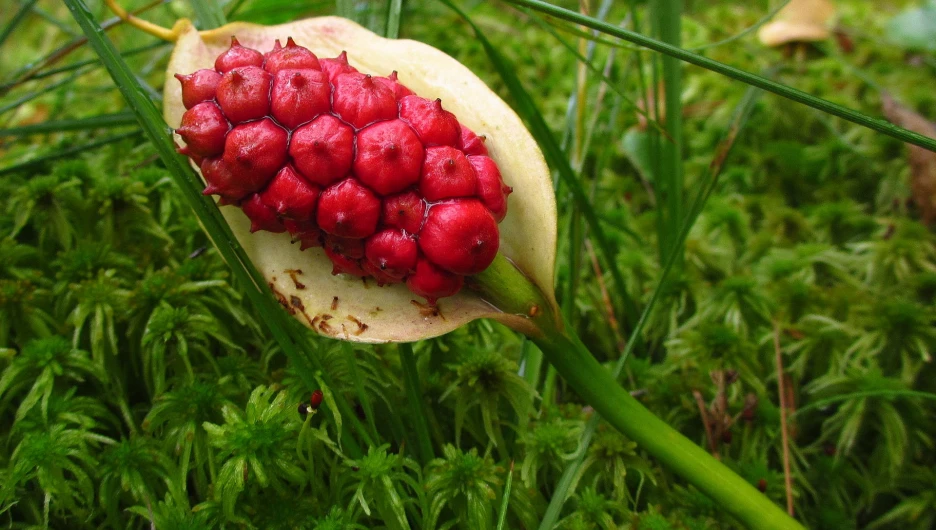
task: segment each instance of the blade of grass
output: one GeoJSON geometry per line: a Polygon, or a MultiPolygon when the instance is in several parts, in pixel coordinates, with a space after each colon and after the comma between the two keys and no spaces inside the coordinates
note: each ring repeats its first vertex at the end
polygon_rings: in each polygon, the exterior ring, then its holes
{"type": "MultiPolygon", "coordinates": [[[[265,280],[252,264],[224,219],[214,201],[201,194],[201,181],[181,155],[176,154],[170,130],[157,109],[143,91],[133,73],[121,58],[111,41],[105,36],[103,28],[96,23],[82,0],[64,0],[67,6],[143,127],[144,131],[206,231],[231,269],[235,279],[244,288],[246,296],[293,365],[308,388],[319,387],[311,363],[320,374],[323,382],[331,388],[330,378],[316,355],[306,355],[309,350],[306,340],[270,292],[265,280]]],[[[341,416],[349,421],[354,431],[366,445],[373,445],[373,441],[344,396],[335,396],[341,416]]],[[[363,454],[357,441],[348,431],[342,431],[341,436],[344,446],[354,459],[363,454]]]]}
{"type": "Polygon", "coordinates": [[[634,299],[625,291],[623,277],[616,262],[616,250],[611,244],[593,209],[589,204],[587,197],[566,156],[559,146],[552,132],[537,108],[532,98],[520,82],[514,70],[484,35],[483,31],[460,9],[446,0],[442,2],[460,15],[470,26],[516,102],[518,113],[525,118],[533,135],[541,147],[548,163],[559,175],[562,182],[569,187],[574,199],[581,209],[597,243],[600,252],[614,280],[615,295],[621,300],[623,314],[619,319],[629,331],[637,320],[637,308],[634,299]]]}
{"type": "Polygon", "coordinates": [[[402,0],[390,0],[388,3],[388,7],[385,37],[394,39],[398,38],[400,25],[402,6],[402,0]]]}
{"type": "Polygon", "coordinates": [[[932,393],[923,391],[903,390],[871,390],[837,395],[817,400],[797,408],[789,417],[792,418],[811,410],[824,407],[837,402],[860,398],[878,397],[891,399],[904,397],[909,398],[916,398],[936,401],[936,393],[932,393]]]}
{"type": "MultiPolygon", "coordinates": [[[[657,149],[655,156],[660,162],[660,170],[657,175],[663,178],[657,179],[658,190],[663,192],[666,209],[666,220],[659,244],[664,258],[668,257],[670,252],[677,252],[681,254],[681,250],[675,245],[682,219],[683,170],[682,111],[681,99],[682,83],[682,64],[675,58],[668,56],[661,56],[665,119],[662,122],[669,138],[659,138],[655,145],[657,149]]],[[[652,16],[656,32],[664,42],[677,47],[681,46],[681,30],[682,0],[654,0],[651,4],[652,16]]],[[[658,97],[653,99],[658,106],[659,102],[658,97]]],[[[656,117],[660,121],[660,112],[656,117]]]]}
{"type": "Polygon", "coordinates": [[[687,49],[696,52],[716,47],[733,42],[755,31],[768,22],[792,0],[783,0],[763,17],[755,23],[736,34],[721,40],[703,45],[692,47],[687,49]]]}
{"type": "Polygon", "coordinates": [[[138,124],[135,115],[131,112],[122,112],[120,113],[108,114],[86,118],[48,121],[38,124],[4,129],[0,129],[0,137],[14,137],[30,135],[104,128],[110,128],[138,124]]]}
{"type": "MultiPolygon", "coordinates": [[[[9,89],[15,86],[31,79],[46,67],[57,62],[82,46],[87,42],[87,37],[79,37],[61,46],[44,57],[37,62],[31,63],[20,70],[13,75],[13,80],[5,84],[0,89],[0,96],[4,96],[9,89]]],[[[123,23],[123,20],[118,17],[114,17],[103,22],[99,26],[103,32],[109,30],[123,23]]],[[[164,3],[164,0],[154,0],[151,2],[131,13],[137,15],[164,3]]]]}
{"type": "MultiPolygon", "coordinates": [[[[71,64],[56,68],[52,68],[36,74],[31,77],[30,80],[37,80],[76,70],[89,65],[100,66],[100,61],[96,58],[86,59],[88,60],[77,61],[71,64]]],[[[161,40],[152,44],[129,50],[120,55],[125,58],[166,46],[170,44],[161,40]]],[[[11,82],[0,85],[0,93],[4,92],[20,84],[19,82],[11,82]]],[[[95,68],[89,68],[82,71],[81,75],[91,72],[95,68]]]]}
{"type": "Polygon", "coordinates": [[[0,176],[30,169],[41,166],[51,161],[72,156],[76,154],[109,144],[118,142],[128,138],[136,137],[142,134],[143,130],[137,130],[110,136],[84,144],[61,150],[56,150],[46,155],[42,156],[16,164],[11,165],[0,169],[0,176]]]}
{"type": "Polygon", "coordinates": [[[831,102],[756,74],[739,69],[692,52],[601,21],[539,0],[506,0],[511,3],[527,7],[570,22],[583,25],[601,32],[676,58],[683,61],[710,70],[725,76],[819,110],[902,141],[936,152],[936,140],[895,125],[885,120],[872,117],[855,110],[831,102]]]}
{"type": "Polygon", "coordinates": [[[507,512],[508,509],[512,485],[514,469],[514,461],[511,461],[509,466],[507,478],[498,515],[498,522],[495,530],[503,530],[505,527],[507,512]]]}
{"type": "Polygon", "coordinates": [[[413,426],[415,427],[417,456],[420,462],[424,466],[435,457],[429,431],[429,423],[425,408],[418,371],[412,347],[410,343],[402,343],[398,345],[406,392],[413,426]]]}
{"type": "Polygon", "coordinates": [[[23,4],[22,4],[20,8],[14,15],[0,33],[0,46],[2,46],[5,41],[16,28],[25,18],[29,13],[38,0],[30,0],[23,4]]]}
{"type": "Polygon", "coordinates": [[[200,0],[190,0],[189,3],[195,15],[196,24],[199,29],[208,30],[222,26],[228,22],[220,2],[200,0]]]}
{"type": "MultiPolygon", "coordinates": [[[[735,116],[725,136],[719,145],[700,189],[689,210],[674,244],[682,247],[691,229],[717,183],[718,177],[739,132],[743,127],[761,91],[750,88],[736,109],[735,116]]],[[[600,421],[599,415],[595,414],[589,420],[580,437],[578,454],[566,467],[554,492],[540,525],[539,530],[552,529],[558,521],[562,506],[571,494],[571,489],[576,480],[587,453],[587,449],[600,421]]],[[[622,355],[616,364],[613,373],[614,380],[619,379],[627,360],[639,341],[644,327],[668,279],[670,273],[676,261],[677,253],[670,253],[667,259],[655,288],[637,323],[622,355]]]]}
{"type": "Polygon", "coordinates": [[[556,31],[554,27],[546,22],[538,14],[528,10],[522,10],[538,25],[553,36],[559,43],[577,58],[580,63],[585,65],[588,70],[606,84],[606,86],[624,101],[627,105],[629,109],[634,111],[646,118],[648,123],[662,134],[667,134],[659,122],[644,109],[637,105],[635,101],[629,97],[619,88],[617,83],[612,80],[574,47],[570,44],[556,31]]]}
{"type": "Polygon", "coordinates": [[[373,439],[378,439],[378,433],[375,422],[375,418],[373,406],[369,395],[365,390],[363,383],[363,379],[358,370],[356,354],[354,348],[350,342],[346,341],[340,341],[340,345],[343,359],[347,364],[352,382],[354,386],[358,402],[364,410],[365,417],[373,439]]]}

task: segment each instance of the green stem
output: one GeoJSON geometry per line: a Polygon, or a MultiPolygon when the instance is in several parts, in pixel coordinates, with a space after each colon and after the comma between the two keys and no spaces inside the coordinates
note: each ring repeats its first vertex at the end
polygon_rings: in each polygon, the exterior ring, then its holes
{"type": "Polygon", "coordinates": [[[549,305],[539,288],[503,256],[499,255],[486,271],[473,278],[471,287],[490,303],[504,312],[515,316],[535,314],[526,321],[536,327],[534,332],[526,326],[516,326],[528,334],[571,387],[611,425],[635,442],[663,465],[709,496],[724,509],[751,529],[797,529],[803,527],[756,488],[690,440],[658,418],[620,386],[610,372],[597,362],[572,329],[566,326],[557,309],[549,305]],[[536,306],[540,311],[529,311],[536,306]]]}
{"type": "Polygon", "coordinates": [[[596,19],[548,3],[541,0],[507,0],[511,3],[533,9],[554,17],[587,27],[677,59],[709,70],[753,86],[879,132],[905,142],[936,152],[936,140],[895,125],[885,120],[871,117],[852,109],[831,102],[796,89],[711,59],[684,49],[596,19]]]}
{"type": "Polygon", "coordinates": [[[432,443],[429,432],[428,419],[426,415],[417,367],[411,344],[403,343],[398,345],[407,397],[411,410],[412,418],[416,433],[417,454],[421,464],[425,465],[434,458],[432,443]]]}

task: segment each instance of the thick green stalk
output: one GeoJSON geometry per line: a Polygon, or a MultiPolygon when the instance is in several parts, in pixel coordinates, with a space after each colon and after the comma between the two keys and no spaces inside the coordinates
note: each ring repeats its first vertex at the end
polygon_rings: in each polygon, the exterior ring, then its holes
{"type": "Polygon", "coordinates": [[[754,487],[704,450],[654,415],[619,385],[609,371],[598,363],[576,335],[573,329],[566,326],[557,310],[549,305],[539,288],[535,285],[507,259],[500,255],[485,272],[473,278],[471,287],[493,305],[509,315],[529,315],[533,307],[548,309],[531,312],[538,316],[528,319],[536,330],[526,332],[544,353],[547,359],[584,400],[590,405],[611,425],[635,442],[663,465],[706,494],[749,528],[783,530],[803,527],[754,487]]]}
{"type": "Polygon", "coordinates": [[[895,125],[883,119],[874,118],[854,110],[760,76],[731,66],[692,52],[588,16],[550,4],[541,0],[508,0],[508,2],[533,9],[554,17],[587,27],[680,60],[709,70],[819,110],[895,138],[924,148],[936,152],[936,140],[895,125]]]}

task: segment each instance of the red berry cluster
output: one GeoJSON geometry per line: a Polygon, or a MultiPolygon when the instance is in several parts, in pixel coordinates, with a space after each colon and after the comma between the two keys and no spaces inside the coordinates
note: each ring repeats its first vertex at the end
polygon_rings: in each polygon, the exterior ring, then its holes
{"type": "Polygon", "coordinates": [[[480,273],[492,263],[500,244],[497,224],[506,215],[508,188],[504,184],[499,171],[480,138],[442,107],[441,101],[421,98],[399,82],[395,72],[386,78],[362,74],[349,64],[344,53],[335,58],[321,59],[289,38],[285,47],[278,42],[267,54],[240,45],[234,38],[229,49],[217,57],[214,70],[202,69],[188,75],[175,75],[182,82],[182,99],[187,110],[177,131],[187,145],[180,150],[199,164],[208,186],[203,193],[220,195],[222,203],[239,205],[252,222],[251,231],[289,232],[303,249],[321,246],[334,265],[333,272],[375,278],[380,285],[405,282],[411,291],[431,301],[459,292],[465,276],[480,273]]]}

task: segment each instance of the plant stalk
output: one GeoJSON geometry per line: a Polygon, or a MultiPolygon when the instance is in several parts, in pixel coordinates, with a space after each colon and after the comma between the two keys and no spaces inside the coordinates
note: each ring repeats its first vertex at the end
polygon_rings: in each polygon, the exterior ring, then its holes
{"type": "Polygon", "coordinates": [[[610,372],[598,363],[571,328],[565,322],[557,308],[551,307],[538,287],[505,257],[499,255],[487,270],[473,278],[471,287],[490,303],[505,313],[515,316],[525,315],[536,331],[531,332],[529,326],[517,326],[518,330],[526,333],[539,347],[549,361],[582,398],[610,424],[669,469],[706,494],[749,528],[781,530],[803,528],[800,524],[749,483],[690,440],[658,418],[620,386],[610,372]],[[530,307],[539,307],[541,311],[530,311],[530,307]]]}

